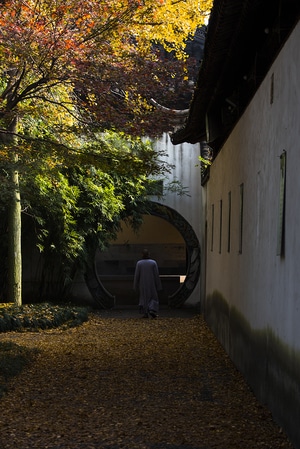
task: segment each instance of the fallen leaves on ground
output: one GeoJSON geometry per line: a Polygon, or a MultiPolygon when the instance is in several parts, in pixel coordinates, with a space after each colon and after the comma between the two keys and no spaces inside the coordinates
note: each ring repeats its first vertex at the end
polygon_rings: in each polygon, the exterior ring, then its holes
{"type": "Polygon", "coordinates": [[[103,318],[96,314],[91,314],[89,320],[81,326],[65,330],[54,329],[36,333],[9,333],[0,335],[0,341],[12,342],[37,352],[34,361],[9,383],[7,393],[1,400],[1,422],[0,445],[2,449],[222,449],[278,449],[293,449],[285,435],[272,419],[270,412],[257,402],[250,389],[207,327],[202,317],[197,315],[191,318],[160,318],[156,320],[103,318]]]}

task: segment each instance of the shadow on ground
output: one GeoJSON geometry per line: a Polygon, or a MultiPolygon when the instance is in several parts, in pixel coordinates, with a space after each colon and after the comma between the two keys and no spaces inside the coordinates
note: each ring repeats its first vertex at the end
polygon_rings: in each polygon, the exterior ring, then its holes
{"type": "MultiPolygon", "coordinates": [[[[139,318],[143,319],[141,314],[139,314],[138,306],[117,306],[112,309],[106,309],[98,310],[95,312],[99,317],[104,318],[139,318]]],[[[173,308],[163,305],[159,309],[158,319],[163,318],[192,318],[199,314],[200,314],[199,306],[184,306],[180,308],[173,308]]]]}

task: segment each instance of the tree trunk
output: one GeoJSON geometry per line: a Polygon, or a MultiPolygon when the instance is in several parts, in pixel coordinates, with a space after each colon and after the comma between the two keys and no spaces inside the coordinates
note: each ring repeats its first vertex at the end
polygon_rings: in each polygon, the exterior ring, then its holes
{"type": "MultiPolygon", "coordinates": [[[[11,175],[12,187],[11,198],[11,202],[9,206],[8,221],[8,234],[9,232],[8,241],[8,298],[9,302],[13,302],[18,306],[22,305],[22,263],[21,240],[21,204],[19,182],[19,175],[17,169],[13,168],[11,175]]],[[[17,162],[17,155],[14,155],[15,162],[17,162]]]]}
{"type": "Polygon", "coordinates": [[[11,146],[12,155],[11,160],[12,164],[11,169],[11,192],[10,203],[8,207],[8,301],[13,302],[18,306],[22,305],[22,262],[21,239],[21,203],[18,168],[18,156],[16,150],[17,141],[15,135],[17,131],[18,119],[16,116],[9,125],[8,129],[11,134],[7,136],[6,140],[8,141],[11,146]]]}

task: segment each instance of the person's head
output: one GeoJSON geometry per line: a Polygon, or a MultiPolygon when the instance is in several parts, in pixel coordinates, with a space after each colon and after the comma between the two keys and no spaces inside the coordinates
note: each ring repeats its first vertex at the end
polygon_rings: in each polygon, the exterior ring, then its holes
{"type": "Polygon", "coordinates": [[[146,259],[150,257],[150,255],[148,249],[143,249],[142,254],[143,259],[146,259]]]}

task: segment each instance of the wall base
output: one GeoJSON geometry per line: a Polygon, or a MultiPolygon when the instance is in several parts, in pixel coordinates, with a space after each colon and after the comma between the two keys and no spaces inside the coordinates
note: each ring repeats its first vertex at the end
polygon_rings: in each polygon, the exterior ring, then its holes
{"type": "Polygon", "coordinates": [[[270,328],[260,329],[253,329],[239,311],[229,305],[219,292],[215,292],[206,298],[204,306],[204,315],[206,321],[236,366],[243,374],[259,400],[267,405],[272,413],[275,420],[284,430],[296,448],[300,448],[300,355],[300,351],[295,351],[283,343],[270,328]]]}

